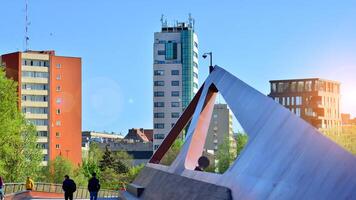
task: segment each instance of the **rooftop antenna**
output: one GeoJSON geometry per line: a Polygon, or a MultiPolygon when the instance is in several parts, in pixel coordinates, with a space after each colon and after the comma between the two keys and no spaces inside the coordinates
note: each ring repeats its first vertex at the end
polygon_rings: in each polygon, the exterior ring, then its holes
{"type": "Polygon", "coordinates": [[[192,29],[193,27],[194,19],[192,17],[191,13],[189,13],[189,25],[192,29]]]}
{"type": "Polygon", "coordinates": [[[29,49],[29,41],[30,39],[28,35],[28,30],[30,23],[28,19],[28,0],[25,0],[25,51],[28,51],[29,49]]]}
{"type": "Polygon", "coordinates": [[[161,21],[160,19],[162,27],[166,27],[167,25],[167,19],[165,19],[163,13],[161,16],[161,21]]]}

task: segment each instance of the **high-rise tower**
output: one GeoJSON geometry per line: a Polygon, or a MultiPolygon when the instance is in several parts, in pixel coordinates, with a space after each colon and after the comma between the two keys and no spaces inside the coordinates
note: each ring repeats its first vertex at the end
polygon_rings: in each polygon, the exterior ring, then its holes
{"type": "Polygon", "coordinates": [[[161,31],[154,34],[154,53],[153,76],[153,120],[154,134],[153,147],[155,151],[161,143],[179,117],[182,112],[190,102],[195,94],[198,90],[198,38],[194,30],[194,20],[190,17],[188,23],[182,22],[177,22],[173,25],[168,25],[167,22],[162,19],[162,26],[161,31]]]}

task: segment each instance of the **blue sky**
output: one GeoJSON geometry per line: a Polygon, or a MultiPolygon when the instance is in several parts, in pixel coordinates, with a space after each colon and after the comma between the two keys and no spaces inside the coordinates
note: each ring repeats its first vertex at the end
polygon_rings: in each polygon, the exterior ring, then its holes
{"type": "MultiPolygon", "coordinates": [[[[185,22],[190,12],[196,21],[196,31],[198,35],[200,52],[214,51],[214,63],[221,66],[265,94],[269,92],[269,79],[277,79],[318,77],[340,81],[342,85],[342,110],[356,116],[356,1],[301,0],[277,1],[234,0],[206,1],[197,0],[163,1],[132,0],[128,1],[106,0],[97,1],[91,0],[29,0],[30,36],[30,49],[37,50],[54,49],[58,55],[82,57],[83,67],[83,130],[111,131],[126,133],[128,128],[137,127],[152,128],[152,65],[153,33],[160,30],[160,14],[167,16],[168,21],[180,20],[185,22]]],[[[16,51],[24,50],[24,0],[1,0],[0,5],[0,54],[16,51]]],[[[200,59],[200,83],[206,78],[208,69],[208,61],[200,59]]]]}

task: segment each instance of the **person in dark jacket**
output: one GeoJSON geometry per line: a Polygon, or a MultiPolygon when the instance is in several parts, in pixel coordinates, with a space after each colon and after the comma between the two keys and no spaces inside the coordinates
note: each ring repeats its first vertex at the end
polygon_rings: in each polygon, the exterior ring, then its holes
{"type": "Polygon", "coordinates": [[[96,173],[94,173],[93,172],[92,177],[88,182],[88,189],[90,193],[90,200],[97,200],[97,196],[100,189],[100,185],[99,181],[96,177],[96,173]]]}
{"type": "Polygon", "coordinates": [[[65,175],[65,180],[63,181],[62,188],[64,191],[65,200],[73,200],[73,194],[76,190],[76,186],[75,182],[71,179],[70,179],[68,175],[65,175]]]}

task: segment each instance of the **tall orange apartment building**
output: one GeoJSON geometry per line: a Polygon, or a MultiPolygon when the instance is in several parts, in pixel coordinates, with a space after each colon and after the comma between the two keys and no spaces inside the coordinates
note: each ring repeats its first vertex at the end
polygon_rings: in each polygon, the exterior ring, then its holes
{"type": "Polygon", "coordinates": [[[7,76],[18,82],[19,106],[24,114],[25,118],[36,126],[38,138],[38,144],[43,150],[43,165],[48,165],[48,162],[60,155],[70,160],[76,165],[81,164],[81,124],[82,116],[81,71],[81,58],[77,57],[68,57],[55,55],[55,51],[26,51],[24,52],[18,52],[2,55],[0,64],[5,67],[7,76]]]}

